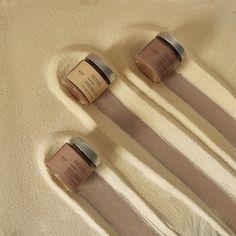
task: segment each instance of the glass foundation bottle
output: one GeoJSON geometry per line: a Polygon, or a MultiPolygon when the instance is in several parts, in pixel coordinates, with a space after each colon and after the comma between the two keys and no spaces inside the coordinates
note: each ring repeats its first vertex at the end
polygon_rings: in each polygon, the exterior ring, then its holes
{"type": "Polygon", "coordinates": [[[111,69],[98,57],[94,54],[91,53],[83,60],[72,69],[62,81],[63,84],[72,96],[76,98],[81,104],[86,104],[86,105],[91,103],[99,97],[108,87],[112,83],[114,79],[114,75],[111,69]]]}
{"type": "Polygon", "coordinates": [[[184,49],[176,39],[167,32],[160,32],[153,40],[146,45],[142,51],[135,56],[134,60],[138,68],[148,77],[153,81],[158,82],[168,77],[172,73],[174,72],[181,62],[183,60],[185,52],[184,49]]]}
{"type": "Polygon", "coordinates": [[[88,144],[78,137],[71,139],[69,143],[65,143],[57,152],[45,161],[47,167],[50,171],[68,191],[74,192],[79,186],[83,182],[92,174],[95,169],[100,163],[100,159],[92,148],[88,144]]]}

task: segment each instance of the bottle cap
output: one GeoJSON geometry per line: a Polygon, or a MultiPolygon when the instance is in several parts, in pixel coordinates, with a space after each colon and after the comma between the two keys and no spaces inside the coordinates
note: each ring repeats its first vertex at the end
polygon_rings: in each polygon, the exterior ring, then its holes
{"type": "Polygon", "coordinates": [[[167,42],[173,47],[180,57],[181,61],[183,60],[185,54],[185,50],[184,49],[178,41],[172,36],[169,33],[165,32],[159,32],[157,36],[157,37],[161,38],[167,42]]]}
{"type": "Polygon", "coordinates": [[[101,160],[88,144],[78,137],[75,137],[70,139],[70,143],[76,146],[79,150],[85,154],[88,158],[96,167],[100,164],[101,160]]]}
{"type": "Polygon", "coordinates": [[[93,62],[106,76],[110,82],[111,84],[114,81],[115,77],[112,70],[98,57],[95,54],[91,53],[87,55],[86,58],[87,59],[93,62]]]}

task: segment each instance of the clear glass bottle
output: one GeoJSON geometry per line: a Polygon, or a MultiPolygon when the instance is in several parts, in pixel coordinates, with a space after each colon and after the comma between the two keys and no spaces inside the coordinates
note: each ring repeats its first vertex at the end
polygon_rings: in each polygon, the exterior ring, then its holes
{"type": "Polygon", "coordinates": [[[67,190],[72,192],[76,190],[82,182],[86,180],[93,172],[100,163],[100,159],[91,147],[84,141],[78,137],[70,139],[70,143],[65,143],[53,156],[45,160],[46,165],[50,171],[63,185],[67,190]]]}
{"type": "Polygon", "coordinates": [[[185,54],[184,49],[180,44],[174,37],[169,34],[165,32],[160,32],[152,41],[148,43],[142,51],[135,56],[134,60],[138,68],[148,77],[153,81],[158,82],[168,77],[172,73],[174,72],[177,67],[183,59],[185,54]]]}
{"type": "Polygon", "coordinates": [[[114,79],[114,75],[111,69],[98,57],[94,54],[89,54],[87,57],[74,67],[62,81],[63,84],[72,96],[76,98],[81,104],[90,104],[100,96],[108,87],[112,83],[114,79]]]}

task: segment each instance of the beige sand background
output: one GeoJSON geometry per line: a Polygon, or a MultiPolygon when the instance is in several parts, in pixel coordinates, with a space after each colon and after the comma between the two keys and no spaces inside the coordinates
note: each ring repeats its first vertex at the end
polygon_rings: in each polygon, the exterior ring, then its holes
{"type": "Polygon", "coordinates": [[[110,88],[111,92],[165,140],[179,150],[202,172],[235,201],[236,193],[235,163],[236,157],[236,148],[204,118],[201,116],[163,84],[155,85],[148,81],[132,67],[132,55],[147,42],[155,36],[156,32],[163,30],[173,33],[186,47],[188,56],[179,71],[190,83],[199,89],[232,117],[236,119],[236,82],[235,78],[236,64],[235,56],[236,48],[236,4],[234,0],[168,1],[97,1],[93,0],[83,1],[70,0],[66,1],[0,0],[0,66],[1,70],[0,99],[0,235],[83,235],[116,235],[114,228],[109,224],[87,203],[78,195],[68,195],[51,179],[45,168],[44,159],[71,137],[81,134],[90,139],[100,151],[104,161],[96,172],[118,191],[123,193],[127,199],[133,200],[138,211],[142,212],[155,226],[158,232],[164,235],[234,235],[232,228],[227,225],[222,217],[212,209],[189,188],[178,179],[149,153],[94,106],[83,108],[74,101],[61,89],[58,80],[89,52],[96,52],[108,62],[117,74],[117,79],[110,88]],[[148,201],[148,206],[143,203],[148,201]]]}

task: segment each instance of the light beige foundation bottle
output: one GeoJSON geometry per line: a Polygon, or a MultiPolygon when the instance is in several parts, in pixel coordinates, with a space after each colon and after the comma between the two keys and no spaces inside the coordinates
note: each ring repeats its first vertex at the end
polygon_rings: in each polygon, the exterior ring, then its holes
{"type": "Polygon", "coordinates": [[[94,54],[89,54],[86,58],[73,68],[65,78],[63,78],[62,82],[72,96],[76,98],[81,104],[90,104],[100,96],[108,87],[112,83],[114,79],[114,75],[111,69],[98,57],[94,54]]]}
{"type": "Polygon", "coordinates": [[[49,170],[59,181],[68,191],[74,192],[79,186],[79,185],[89,177],[100,163],[100,159],[94,150],[84,141],[81,138],[77,137],[71,139],[69,143],[65,143],[55,154],[45,160],[46,165],[49,170]]]}
{"type": "Polygon", "coordinates": [[[153,40],[146,45],[142,51],[135,56],[134,60],[138,68],[148,77],[153,81],[158,82],[168,77],[177,67],[184,58],[185,50],[175,38],[166,32],[160,32],[153,40]]]}

